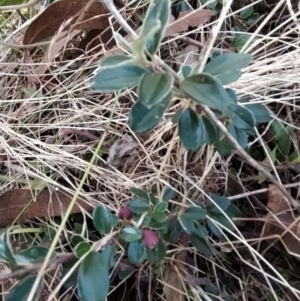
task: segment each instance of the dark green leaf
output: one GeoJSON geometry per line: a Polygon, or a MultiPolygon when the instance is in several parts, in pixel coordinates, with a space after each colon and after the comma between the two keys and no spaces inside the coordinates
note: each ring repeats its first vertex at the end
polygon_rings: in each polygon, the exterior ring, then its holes
{"type": "Polygon", "coordinates": [[[218,222],[222,225],[227,229],[233,232],[235,231],[235,228],[227,218],[225,215],[221,214],[210,214],[210,217],[214,219],[214,220],[218,222]]]}
{"type": "Polygon", "coordinates": [[[165,243],[161,240],[160,240],[156,248],[151,249],[147,249],[147,259],[150,264],[154,264],[164,259],[166,255],[166,248],[165,243]]]}
{"type": "Polygon", "coordinates": [[[119,64],[126,63],[128,63],[128,61],[132,61],[132,57],[131,57],[127,55],[112,55],[108,56],[105,56],[99,61],[99,65],[102,67],[114,67],[119,64]]]}
{"type": "Polygon", "coordinates": [[[230,103],[226,109],[225,112],[226,114],[230,119],[233,125],[241,130],[252,130],[256,123],[254,116],[250,110],[245,107],[236,104],[230,103]]]}
{"type": "Polygon", "coordinates": [[[153,73],[146,73],[142,78],[139,84],[138,90],[139,100],[148,110],[155,106],[161,103],[165,97],[169,94],[173,86],[173,76],[167,73],[165,74],[160,74],[151,72],[153,73]]]}
{"type": "Polygon", "coordinates": [[[237,104],[238,102],[237,96],[234,90],[230,89],[231,88],[226,88],[226,91],[232,103],[237,104]]]}
{"type": "Polygon", "coordinates": [[[162,212],[154,212],[152,215],[152,219],[158,223],[164,223],[162,222],[166,221],[166,213],[162,212]]]}
{"type": "Polygon", "coordinates": [[[150,222],[149,224],[148,222],[147,228],[149,228],[155,230],[162,230],[166,229],[168,224],[167,223],[166,221],[165,221],[166,217],[163,222],[159,222],[155,220],[152,219],[150,222]]]}
{"type": "Polygon", "coordinates": [[[203,137],[203,125],[202,121],[194,110],[190,108],[187,108],[182,114],[179,121],[179,134],[181,142],[186,149],[195,152],[205,143],[203,137]]]}
{"type": "Polygon", "coordinates": [[[81,235],[75,234],[76,235],[72,235],[71,240],[72,245],[75,246],[79,243],[83,241],[85,241],[83,237],[81,235]]]}
{"type": "Polygon", "coordinates": [[[168,239],[167,240],[171,242],[176,243],[178,240],[181,233],[182,229],[180,222],[177,220],[173,221],[175,222],[170,223],[169,228],[168,234],[166,235],[168,239]]]}
{"type": "Polygon", "coordinates": [[[148,211],[149,207],[149,203],[143,200],[139,199],[135,199],[131,201],[130,201],[128,205],[128,206],[133,213],[138,214],[142,214],[147,211],[148,211]]]}
{"type": "Polygon", "coordinates": [[[194,220],[183,214],[179,217],[179,221],[181,225],[183,231],[184,230],[187,234],[191,234],[194,230],[194,220]]]}
{"type": "Polygon", "coordinates": [[[114,266],[114,256],[115,256],[117,252],[116,247],[109,245],[102,251],[102,257],[105,263],[106,261],[107,265],[107,268],[110,269],[114,266]]]}
{"type": "Polygon", "coordinates": [[[207,224],[210,230],[215,236],[219,238],[223,236],[223,233],[221,229],[210,220],[208,218],[207,223],[207,224]]]}
{"type": "Polygon", "coordinates": [[[186,209],[183,214],[186,218],[193,220],[204,220],[206,217],[206,211],[202,208],[193,206],[186,209]]]}
{"type": "Polygon", "coordinates": [[[142,103],[138,101],[131,109],[129,116],[129,125],[134,132],[140,133],[144,133],[149,131],[153,129],[159,122],[167,108],[171,102],[172,98],[172,93],[169,93],[162,101],[161,103],[157,105],[152,107],[151,109],[147,109],[142,103]]]}
{"type": "Polygon", "coordinates": [[[120,232],[120,238],[126,241],[127,242],[132,242],[138,240],[142,238],[142,231],[139,229],[135,227],[130,226],[123,228],[120,232]]]}
{"type": "Polygon", "coordinates": [[[14,264],[15,262],[14,255],[13,255],[10,243],[9,236],[9,229],[4,229],[0,231],[0,258],[7,262],[11,264],[14,264]]]}
{"type": "Polygon", "coordinates": [[[179,109],[174,113],[172,117],[172,121],[174,124],[178,123],[182,113],[184,109],[185,108],[181,108],[179,109]]]}
{"type": "Polygon", "coordinates": [[[207,240],[192,234],[191,236],[190,234],[190,239],[193,246],[197,248],[201,253],[208,257],[212,256],[214,254],[212,249],[207,241],[207,240]]]}
{"type": "Polygon", "coordinates": [[[225,212],[230,218],[237,217],[242,217],[242,213],[235,205],[231,203],[228,208],[227,208],[225,212]]]}
{"type": "Polygon", "coordinates": [[[133,187],[129,189],[131,190],[130,191],[134,194],[140,198],[145,200],[149,200],[149,196],[147,192],[143,190],[138,188],[133,187]]]}
{"type": "Polygon", "coordinates": [[[250,63],[252,59],[252,55],[251,54],[243,53],[226,53],[218,56],[213,59],[205,66],[204,71],[206,73],[208,73],[215,76],[230,72],[230,71],[234,71],[239,70],[245,67],[250,63]]]}
{"type": "Polygon", "coordinates": [[[193,225],[195,226],[194,229],[193,234],[201,238],[202,238],[206,239],[208,236],[208,232],[206,228],[200,224],[196,223],[193,225]]]}
{"type": "Polygon", "coordinates": [[[103,258],[101,254],[96,252],[92,252],[85,257],[81,264],[79,269],[78,282],[78,292],[80,300],[85,301],[101,301],[105,300],[109,291],[109,273],[107,267],[107,262],[104,262],[103,258]]]}
{"type": "Polygon", "coordinates": [[[187,65],[182,65],[181,69],[181,73],[184,78],[186,78],[191,74],[192,68],[191,66],[187,65]]]}
{"type": "Polygon", "coordinates": [[[210,144],[212,144],[216,142],[218,138],[219,134],[219,131],[216,124],[206,116],[201,116],[200,119],[202,120],[203,128],[203,136],[205,143],[210,144]]]}
{"type": "Polygon", "coordinates": [[[23,265],[31,263],[39,263],[43,262],[49,250],[47,248],[39,246],[35,246],[20,252],[14,256],[17,264],[19,265],[23,265]]]}
{"type": "Polygon", "coordinates": [[[123,270],[119,270],[118,272],[118,276],[120,280],[123,280],[130,276],[133,272],[134,270],[131,268],[130,268],[123,270]]]}
{"type": "Polygon", "coordinates": [[[240,14],[240,18],[245,19],[247,19],[253,12],[253,6],[249,6],[245,8],[240,12],[239,16],[240,14]]]}
{"type": "Polygon", "coordinates": [[[90,248],[90,244],[88,242],[82,241],[83,242],[79,242],[74,249],[74,253],[77,258],[80,258],[81,257],[89,251],[91,247],[90,248]]]}
{"type": "MultiPolygon", "coordinates": [[[[29,275],[21,280],[17,285],[12,288],[9,294],[6,298],[5,300],[8,301],[27,301],[27,299],[29,295],[35,281],[37,277],[37,275],[29,275]]],[[[40,285],[35,295],[33,300],[38,300],[40,295],[42,291],[42,285],[40,285]]]]}
{"type": "MultiPolygon", "coordinates": [[[[231,46],[232,47],[236,49],[236,51],[240,51],[243,47],[248,41],[252,36],[250,32],[249,34],[237,34],[231,46]]],[[[252,39],[249,45],[249,46],[254,43],[254,42],[258,40],[258,38],[253,38],[255,39],[252,39]]]]}
{"type": "Polygon", "coordinates": [[[253,114],[255,118],[257,124],[262,123],[266,123],[270,121],[271,119],[270,113],[262,106],[264,105],[258,104],[247,104],[246,108],[248,108],[253,114]]]}
{"type": "Polygon", "coordinates": [[[149,198],[150,202],[154,205],[156,205],[158,201],[154,194],[153,193],[149,193],[149,198]]]}
{"type": "Polygon", "coordinates": [[[106,206],[102,205],[96,207],[93,212],[93,222],[95,227],[99,233],[104,234],[102,235],[107,234],[112,230],[113,224],[113,216],[110,211],[106,206]]]}
{"type": "Polygon", "coordinates": [[[155,54],[157,50],[164,35],[165,29],[168,24],[171,10],[170,5],[170,1],[168,0],[163,1],[155,0],[153,4],[152,8],[149,8],[145,19],[143,25],[140,36],[142,37],[148,33],[155,22],[158,20],[160,21],[160,28],[148,41],[147,45],[147,49],[150,54],[155,54]]]}
{"type": "MultiPolygon", "coordinates": [[[[79,269],[79,265],[72,273],[63,285],[65,289],[68,289],[77,285],[78,275],[79,269]]],[[[69,272],[71,270],[78,260],[77,258],[74,258],[72,259],[63,265],[62,278],[64,278],[69,272]]]]}
{"type": "Polygon", "coordinates": [[[145,260],[147,256],[146,249],[144,242],[142,240],[138,240],[136,241],[130,242],[128,249],[128,256],[129,260],[132,264],[139,265],[145,260]]]}
{"type": "Polygon", "coordinates": [[[228,95],[221,82],[211,75],[206,73],[201,74],[193,75],[182,81],[180,87],[183,92],[188,96],[200,104],[204,104],[208,106],[213,109],[220,110],[227,106],[230,102],[228,95]]]}
{"type": "MultiPolygon", "coordinates": [[[[212,200],[224,211],[229,207],[231,202],[230,201],[227,197],[223,196],[213,195],[211,195],[212,200]]],[[[208,209],[210,213],[222,214],[222,212],[218,209],[212,201],[209,205],[208,209]]]]}
{"type": "Polygon", "coordinates": [[[173,188],[169,187],[165,187],[163,194],[162,200],[165,202],[169,202],[170,200],[174,198],[174,192],[173,188]]]}
{"type": "Polygon", "coordinates": [[[248,26],[252,25],[253,24],[260,18],[260,14],[258,13],[254,13],[246,20],[245,24],[248,26]]]}
{"type": "Polygon", "coordinates": [[[154,208],[153,212],[156,213],[164,213],[166,210],[168,206],[168,203],[164,201],[157,203],[154,208]]]}
{"type": "Polygon", "coordinates": [[[93,82],[91,86],[92,90],[99,92],[113,92],[113,91],[132,87],[137,86],[141,78],[144,74],[148,72],[148,70],[140,66],[133,61],[129,61],[128,63],[124,63],[112,67],[108,67],[100,68],[97,72],[93,79],[93,82]]]}

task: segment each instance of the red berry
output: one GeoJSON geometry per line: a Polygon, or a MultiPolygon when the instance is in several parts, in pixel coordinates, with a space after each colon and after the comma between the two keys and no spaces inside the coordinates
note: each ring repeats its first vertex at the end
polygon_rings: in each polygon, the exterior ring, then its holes
{"type": "Polygon", "coordinates": [[[133,218],[133,214],[129,207],[125,206],[127,207],[122,207],[119,212],[119,218],[123,220],[129,220],[133,218]]]}
{"type": "Polygon", "coordinates": [[[142,232],[142,238],[145,244],[145,245],[148,249],[152,249],[156,247],[157,246],[159,242],[159,238],[156,232],[155,232],[151,230],[144,229],[142,232]]]}
{"type": "Polygon", "coordinates": [[[187,233],[183,231],[184,232],[181,232],[179,240],[181,244],[186,245],[188,245],[190,239],[188,234],[187,233]]]}

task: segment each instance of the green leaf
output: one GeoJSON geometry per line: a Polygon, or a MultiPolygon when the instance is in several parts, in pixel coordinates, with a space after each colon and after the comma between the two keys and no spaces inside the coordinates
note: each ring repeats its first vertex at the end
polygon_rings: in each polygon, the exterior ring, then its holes
{"type": "Polygon", "coordinates": [[[110,210],[104,205],[99,205],[101,206],[96,207],[93,212],[93,221],[94,225],[98,232],[104,235],[105,234],[107,234],[112,230],[113,226],[113,216],[110,210]]]}
{"type": "Polygon", "coordinates": [[[151,109],[154,106],[159,105],[169,93],[172,89],[174,80],[172,75],[167,73],[165,74],[161,74],[150,72],[152,73],[146,73],[142,78],[139,84],[138,90],[139,100],[147,109],[151,109]]]}
{"type": "MultiPolygon", "coordinates": [[[[21,280],[18,284],[13,287],[8,295],[5,300],[8,301],[27,301],[27,299],[29,295],[35,281],[37,277],[37,275],[29,275],[21,280]]],[[[39,285],[38,289],[35,295],[34,296],[33,300],[38,300],[41,294],[42,290],[42,285],[39,285]]]]}
{"type": "Polygon", "coordinates": [[[207,223],[208,227],[210,230],[215,236],[219,238],[223,236],[223,233],[221,229],[210,220],[208,218],[207,223]]]}
{"type": "Polygon", "coordinates": [[[169,187],[165,187],[163,194],[162,200],[165,202],[169,202],[170,200],[174,198],[174,193],[175,195],[173,188],[169,187]]]}
{"type": "MultiPolygon", "coordinates": [[[[214,194],[212,195],[211,196],[212,200],[224,211],[229,207],[231,202],[230,201],[227,197],[223,196],[219,196],[214,194]]],[[[213,202],[210,202],[209,206],[208,207],[209,213],[219,214],[223,214],[222,213],[219,208],[217,208],[213,202]]]]}
{"type": "Polygon", "coordinates": [[[145,260],[147,256],[146,249],[144,242],[142,240],[138,240],[136,241],[130,242],[128,249],[128,256],[129,260],[132,264],[139,265],[145,260]]]}
{"type": "Polygon", "coordinates": [[[188,75],[190,75],[192,71],[192,67],[188,65],[182,65],[181,67],[181,71],[180,71],[183,77],[186,78],[190,76],[188,75]]]}
{"type": "Polygon", "coordinates": [[[83,241],[85,241],[83,237],[81,235],[75,234],[73,236],[72,234],[71,241],[72,245],[75,246],[79,243],[83,241]]]}
{"type": "Polygon", "coordinates": [[[149,196],[147,192],[143,190],[138,188],[133,187],[129,189],[131,190],[130,191],[134,194],[140,198],[145,200],[149,200],[149,196]]]}
{"type": "Polygon", "coordinates": [[[102,257],[105,263],[106,261],[107,265],[107,268],[110,269],[114,266],[114,256],[116,255],[117,251],[115,246],[108,245],[102,252],[102,257]]]}
{"type": "MultiPolygon", "coordinates": [[[[242,148],[245,148],[247,145],[248,141],[248,137],[245,131],[242,131],[236,128],[233,124],[229,124],[228,129],[229,132],[233,137],[239,143],[242,148]]],[[[220,155],[226,156],[230,154],[233,148],[233,146],[232,144],[227,137],[224,137],[217,141],[215,145],[220,155]]]]}
{"type": "MultiPolygon", "coordinates": [[[[236,49],[236,51],[240,51],[243,47],[248,41],[251,37],[251,33],[247,34],[237,34],[231,46],[232,47],[236,49]]],[[[253,38],[249,45],[249,46],[259,39],[255,37],[256,38],[253,38]]]]}
{"type": "Polygon", "coordinates": [[[167,223],[165,220],[167,219],[165,218],[163,222],[159,222],[153,219],[147,224],[147,228],[149,228],[155,230],[162,230],[166,229],[168,224],[167,223]]]}
{"type": "Polygon", "coordinates": [[[251,14],[251,16],[246,20],[245,24],[248,26],[252,25],[253,24],[260,18],[260,14],[258,13],[255,13],[251,14]]]}
{"type": "Polygon", "coordinates": [[[92,252],[86,256],[82,262],[79,269],[78,280],[78,292],[80,300],[85,301],[101,301],[105,300],[109,291],[109,273],[107,267],[107,263],[103,259],[102,255],[96,252],[92,252]]]}
{"type": "Polygon", "coordinates": [[[196,223],[193,225],[195,226],[194,229],[193,234],[201,238],[202,238],[206,239],[208,236],[208,232],[206,228],[200,224],[196,223]]]}
{"type": "Polygon", "coordinates": [[[229,73],[232,71],[238,71],[245,67],[250,63],[252,59],[252,55],[247,53],[226,53],[218,56],[214,58],[206,65],[204,69],[204,73],[208,73],[215,76],[223,74],[229,73]]]}
{"type": "Polygon", "coordinates": [[[183,214],[178,218],[180,219],[178,219],[181,225],[183,232],[184,230],[187,234],[191,234],[194,230],[194,220],[190,218],[184,214],[183,214]]]}
{"type": "Polygon", "coordinates": [[[4,229],[0,231],[0,258],[7,262],[11,264],[15,264],[15,261],[13,253],[11,247],[9,237],[9,229],[4,229]]]}
{"type": "Polygon", "coordinates": [[[165,213],[166,210],[168,206],[168,203],[164,201],[157,203],[154,208],[153,212],[156,213],[165,213]]]}
{"type": "Polygon", "coordinates": [[[231,88],[226,88],[226,91],[231,101],[231,103],[237,104],[238,102],[237,96],[234,90],[230,89],[231,88]]]}
{"type": "Polygon", "coordinates": [[[228,208],[227,208],[225,212],[230,218],[237,217],[241,217],[243,216],[241,211],[240,211],[238,207],[237,207],[233,204],[231,203],[228,208]]]}
{"type": "Polygon", "coordinates": [[[82,241],[83,242],[79,242],[74,249],[74,253],[77,258],[80,258],[81,257],[89,251],[91,247],[90,248],[90,244],[88,242],[82,241]]]}
{"type": "Polygon", "coordinates": [[[221,82],[214,77],[207,73],[201,73],[203,74],[198,74],[190,76],[181,82],[180,87],[184,94],[185,94],[200,104],[204,104],[208,106],[213,109],[221,110],[231,102],[226,91],[223,86],[221,82]]]}
{"type": "Polygon", "coordinates": [[[144,74],[148,72],[147,68],[142,67],[137,64],[132,60],[131,60],[126,63],[119,64],[112,67],[107,67],[101,68],[95,72],[97,72],[93,79],[91,87],[93,91],[100,92],[112,92],[116,90],[124,89],[133,87],[138,85],[141,78],[144,74]]]}
{"type": "Polygon", "coordinates": [[[183,215],[187,218],[193,220],[204,220],[206,217],[206,212],[203,208],[192,206],[183,211],[183,215]]]}
{"type": "Polygon", "coordinates": [[[160,29],[154,34],[152,38],[149,39],[147,45],[147,49],[150,54],[155,54],[157,50],[164,35],[166,27],[168,24],[170,16],[171,6],[170,0],[166,0],[162,1],[158,0],[154,0],[152,8],[149,7],[146,17],[144,21],[140,36],[146,35],[151,29],[154,23],[158,20],[160,21],[160,29]]]}
{"type": "Polygon", "coordinates": [[[265,109],[263,105],[259,104],[248,104],[247,103],[246,108],[250,110],[254,116],[256,121],[256,124],[265,123],[269,122],[271,119],[270,113],[265,109]]]}
{"type": "Polygon", "coordinates": [[[142,103],[138,101],[131,109],[129,116],[129,125],[134,132],[138,133],[144,133],[149,131],[153,129],[159,122],[167,108],[171,102],[172,98],[172,93],[170,92],[158,105],[154,106],[150,109],[146,108],[142,103]]]}
{"type": "Polygon", "coordinates": [[[168,229],[169,231],[167,235],[169,239],[167,240],[174,243],[176,243],[177,242],[181,233],[182,229],[182,227],[179,221],[177,220],[171,223],[170,223],[168,229]]]}
{"type": "Polygon", "coordinates": [[[120,232],[120,238],[127,242],[132,242],[138,240],[142,238],[142,231],[139,229],[135,227],[134,227],[131,226],[123,228],[120,232]]]}
{"type": "Polygon", "coordinates": [[[247,19],[253,12],[253,6],[249,6],[245,8],[239,13],[240,18],[245,19],[247,19]]]}
{"type": "MultiPolygon", "coordinates": [[[[63,285],[65,289],[68,289],[77,285],[78,275],[79,269],[79,265],[72,273],[63,285]]],[[[77,262],[79,260],[76,258],[74,258],[67,262],[63,265],[62,278],[64,278],[69,272],[77,262]]]]}
{"type": "Polygon", "coordinates": [[[158,223],[164,223],[162,222],[166,221],[166,213],[162,212],[154,212],[152,215],[152,219],[158,223]]]}
{"type": "Polygon", "coordinates": [[[26,265],[30,263],[32,264],[36,263],[40,263],[43,262],[49,250],[50,249],[43,247],[39,246],[35,246],[20,252],[14,256],[16,261],[17,265],[26,265]]]}
{"type": "Polygon", "coordinates": [[[179,121],[179,132],[180,140],[184,147],[188,150],[194,152],[198,151],[203,144],[205,143],[203,137],[203,125],[202,121],[194,110],[190,108],[187,108],[182,114],[179,121]]]}
{"type": "Polygon", "coordinates": [[[225,112],[226,114],[230,119],[233,125],[241,130],[253,130],[254,127],[256,123],[254,116],[250,110],[245,107],[236,104],[230,103],[226,109],[225,112]]]}
{"type": "Polygon", "coordinates": [[[125,63],[127,64],[130,61],[132,61],[132,57],[131,57],[127,55],[112,55],[108,56],[104,56],[99,62],[100,67],[114,67],[117,65],[119,65],[125,63]]]}
{"type": "Polygon", "coordinates": [[[3,6],[17,5],[21,4],[25,2],[25,0],[0,0],[0,5],[3,6]]]}
{"type": "Polygon", "coordinates": [[[216,124],[209,118],[205,116],[201,116],[200,119],[202,120],[203,128],[203,138],[206,144],[212,144],[216,142],[219,136],[219,131],[216,124]]]}
{"type": "Polygon", "coordinates": [[[234,71],[229,71],[225,73],[219,74],[215,76],[223,85],[228,85],[232,83],[237,81],[241,76],[242,74],[240,70],[232,70],[234,71]]]}
{"type": "Polygon", "coordinates": [[[156,248],[151,249],[147,249],[147,259],[150,264],[154,264],[164,259],[166,255],[166,248],[165,244],[161,239],[156,247],[156,248]]]}
{"type": "Polygon", "coordinates": [[[172,121],[174,124],[178,123],[184,109],[185,108],[181,108],[179,109],[174,113],[172,117],[172,121]]]}
{"type": "Polygon", "coordinates": [[[193,246],[197,248],[201,253],[208,257],[212,256],[214,253],[212,249],[207,241],[207,240],[192,234],[191,236],[190,234],[190,239],[193,246]]]}
{"type": "Polygon", "coordinates": [[[128,204],[128,206],[133,213],[138,214],[142,214],[147,211],[149,210],[149,203],[141,199],[133,199],[135,200],[131,200],[128,204]]]}
{"type": "Polygon", "coordinates": [[[235,231],[235,228],[227,218],[225,215],[221,214],[210,214],[210,217],[214,219],[214,220],[218,222],[222,225],[227,229],[233,232],[235,231]]]}

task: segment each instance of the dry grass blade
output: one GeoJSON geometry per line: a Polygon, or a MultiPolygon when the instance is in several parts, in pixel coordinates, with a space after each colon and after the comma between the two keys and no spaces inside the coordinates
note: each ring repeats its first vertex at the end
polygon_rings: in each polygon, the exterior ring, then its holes
{"type": "Polygon", "coordinates": [[[184,301],[185,297],[184,298],[184,293],[183,282],[180,275],[177,270],[170,266],[169,266],[165,269],[163,282],[164,286],[163,288],[166,300],[169,301],[177,300],[180,301],[184,301]]]}

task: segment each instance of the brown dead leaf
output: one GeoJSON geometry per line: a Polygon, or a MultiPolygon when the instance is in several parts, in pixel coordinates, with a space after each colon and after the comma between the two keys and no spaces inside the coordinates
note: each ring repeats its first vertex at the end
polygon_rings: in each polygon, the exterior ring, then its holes
{"type": "Polygon", "coordinates": [[[56,1],[50,5],[44,10],[30,23],[25,32],[23,43],[25,45],[31,44],[47,38],[54,35],[65,22],[69,23],[64,27],[64,31],[69,30],[72,25],[72,30],[97,29],[106,29],[109,25],[108,16],[108,12],[105,6],[99,1],[93,0],[85,11],[85,8],[89,2],[86,0],[64,0],[60,1],[56,1]],[[82,12],[82,15],[79,22],[77,22],[77,18],[82,12]]]}
{"type": "Polygon", "coordinates": [[[180,12],[178,19],[174,21],[168,26],[166,31],[165,36],[170,36],[178,34],[182,32],[186,32],[188,29],[188,27],[196,27],[209,21],[212,16],[216,15],[216,12],[211,10],[203,9],[197,9],[197,10],[190,12],[191,11],[186,11],[180,12]]]}
{"type": "Polygon", "coordinates": [[[174,301],[172,300],[184,301],[184,295],[183,280],[181,276],[177,270],[171,266],[167,266],[164,273],[163,290],[167,301],[174,301]]]}
{"type": "Polygon", "coordinates": [[[122,138],[116,141],[111,147],[109,151],[109,155],[107,159],[107,163],[116,166],[124,165],[126,163],[133,163],[136,158],[138,154],[137,149],[137,144],[132,137],[127,134],[125,134],[122,138]]]}
{"type": "MultiPolygon", "coordinates": [[[[32,218],[37,217],[61,216],[66,210],[71,202],[72,196],[68,195],[65,193],[58,191],[51,193],[47,190],[44,190],[37,193],[35,201],[30,203],[32,199],[32,192],[29,190],[18,189],[16,190],[9,191],[0,196],[0,227],[8,226],[20,215],[17,221],[19,224],[32,218]],[[22,209],[25,212],[21,213],[22,209]]],[[[72,213],[76,213],[81,212],[79,205],[89,212],[93,209],[89,204],[79,199],[74,207],[72,213]]]]}
{"type": "Polygon", "coordinates": [[[274,185],[269,185],[268,194],[268,202],[267,206],[273,213],[277,213],[288,210],[289,209],[289,205],[288,204],[285,200],[282,194],[278,188],[274,185]]]}

